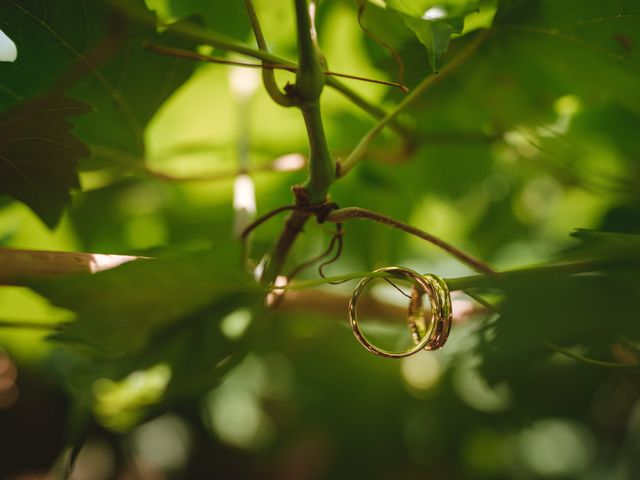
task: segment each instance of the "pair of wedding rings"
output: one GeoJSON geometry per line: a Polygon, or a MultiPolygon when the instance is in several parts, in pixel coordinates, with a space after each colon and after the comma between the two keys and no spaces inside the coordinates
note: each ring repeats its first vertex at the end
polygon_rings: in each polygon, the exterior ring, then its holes
{"type": "Polygon", "coordinates": [[[387,267],[378,269],[373,273],[382,273],[398,279],[408,280],[413,283],[407,318],[409,328],[415,344],[404,351],[394,352],[388,351],[378,347],[369,341],[361,330],[357,316],[357,302],[368,284],[375,276],[365,277],[358,284],[350,300],[348,308],[351,327],[357,340],[371,353],[388,358],[401,358],[410,356],[422,350],[435,350],[441,348],[445,343],[450,333],[452,317],[451,295],[448,288],[443,279],[435,275],[422,275],[410,269],[402,267],[387,267]],[[422,299],[425,294],[429,297],[431,307],[428,319],[422,305],[422,299]]]}

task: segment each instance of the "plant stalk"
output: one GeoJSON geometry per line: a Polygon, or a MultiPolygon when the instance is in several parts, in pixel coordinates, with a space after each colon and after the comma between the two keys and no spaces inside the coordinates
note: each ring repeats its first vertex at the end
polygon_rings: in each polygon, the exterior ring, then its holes
{"type": "MultiPolygon", "coordinates": [[[[325,134],[321,115],[320,98],[325,82],[324,67],[321,63],[322,56],[318,49],[313,16],[316,3],[309,4],[307,0],[294,0],[295,5],[299,59],[299,65],[294,88],[291,93],[300,109],[305,123],[310,148],[309,165],[309,178],[302,187],[294,187],[296,205],[305,206],[324,202],[329,188],[335,177],[335,162],[330,154],[325,134]]],[[[261,281],[263,285],[271,284],[281,271],[292,246],[311,214],[307,212],[296,210],[290,214],[262,275],[261,281]]]]}

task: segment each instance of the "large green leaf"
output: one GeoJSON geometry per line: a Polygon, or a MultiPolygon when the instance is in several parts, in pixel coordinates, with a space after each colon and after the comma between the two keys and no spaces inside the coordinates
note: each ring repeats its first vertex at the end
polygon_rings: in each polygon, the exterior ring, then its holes
{"type": "Polygon", "coordinates": [[[74,393],[76,406],[85,416],[90,410],[99,422],[110,429],[119,430],[128,429],[146,417],[159,414],[178,400],[205,393],[217,383],[221,375],[242,358],[259,322],[251,322],[260,309],[263,297],[261,290],[251,275],[241,269],[238,249],[229,244],[222,244],[214,250],[162,256],[138,260],[98,274],[32,282],[29,286],[55,305],[73,311],[77,319],[52,337],[58,346],[54,367],[74,393]],[[250,322],[249,330],[236,335],[227,334],[222,321],[232,312],[250,322]]]}
{"type": "Polygon", "coordinates": [[[72,126],[69,122],[70,118],[90,112],[91,108],[83,102],[65,97],[47,97],[21,103],[0,116],[0,194],[8,194],[25,203],[51,228],[55,226],[70,198],[70,190],[80,187],[76,171],[79,158],[89,156],[88,148],[70,132],[72,126]]]}
{"type": "Polygon", "coordinates": [[[219,248],[214,252],[208,252],[137,261],[91,276],[82,276],[36,282],[29,285],[53,304],[74,311],[77,317],[76,321],[57,336],[59,340],[88,345],[107,355],[115,356],[138,351],[147,345],[151,338],[164,329],[175,326],[182,319],[203,311],[220,301],[248,305],[253,305],[259,297],[260,290],[251,276],[240,269],[240,259],[238,253],[225,248],[219,248]]]}
{"type": "Polygon", "coordinates": [[[553,123],[555,119],[554,102],[560,97],[571,94],[577,97],[584,108],[595,105],[605,108],[607,103],[617,104],[632,113],[640,113],[640,64],[637,50],[627,46],[640,44],[639,2],[596,0],[558,2],[541,0],[534,2],[515,2],[509,9],[508,2],[503,2],[493,28],[480,48],[444,80],[426,92],[414,105],[412,111],[417,117],[420,130],[426,133],[441,133],[455,130],[460,131],[498,133],[518,127],[553,123]]]}
{"type": "Polygon", "coordinates": [[[633,312],[635,300],[640,293],[637,282],[637,256],[629,256],[626,268],[608,268],[599,274],[571,276],[550,272],[525,274],[504,284],[505,301],[500,309],[500,318],[490,327],[491,333],[486,341],[481,344],[480,351],[483,358],[483,372],[489,380],[497,382],[506,379],[515,379],[533,370],[552,353],[547,342],[564,347],[581,346],[591,350],[591,354],[600,360],[617,361],[610,356],[613,344],[623,338],[640,339],[640,326],[633,312]]]}
{"type": "Polygon", "coordinates": [[[194,68],[193,63],[152,53],[143,48],[143,41],[168,43],[170,32],[161,35],[157,34],[155,16],[147,11],[142,0],[129,1],[127,5],[141,14],[133,20],[105,1],[61,0],[52,4],[38,0],[7,0],[0,12],[0,27],[18,46],[18,59],[13,63],[0,63],[0,109],[4,109],[21,101],[51,89],[64,90],[94,106],[97,111],[78,123],[78,133],[83,140],[139,154],[143,151],[143,135],[144,127],[158,108],[188,77],[194,68]]]}
{"type": "Polygon", "coordinates": [[[640,42],[640,30],[638,26],[640,15],[640,6],[638,2],[622,0],[574,0],[563,2],[548,0],[533,1],[511,1],[503,2],[496,18],[496,27],[504,43],[515,41],[523,58],[527,58],[530,63],[539,65],[575,89],[600,85],[603,94],[612,96],[638,110],[640,106],[640,95],[637,88],[637,82],[640,71],[640,54],[635,46],[640,42]]]}

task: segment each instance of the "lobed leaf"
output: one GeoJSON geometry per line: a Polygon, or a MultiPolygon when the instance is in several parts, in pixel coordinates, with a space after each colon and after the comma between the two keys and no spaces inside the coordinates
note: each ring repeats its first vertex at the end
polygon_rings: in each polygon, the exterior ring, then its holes
{"type": "Polygon", "coordinates": [[[238,302],[245,305],[253,305],[260,296],[260,290],[251,276],[240,269],[239,255],[223,247],[213,252],[205,252],[147,260],[141,260],[90,276],[81,276],[34,282],[29,285],[54,305],[74,311],[77,320],[55,338],[61,341],[79,343],[93,348],[105,355],[118,356],[138,351],[148,345],[151,338],[164,329],[174,326],[184,318],[205,311],[217,302],[238,302]]]}
{"type": "Polygon", "coordinates": [[[56,225],[70,199],[70,190],[80,187],[76,170],[80,158],[89,156],[89,149],[71,131],[72,125],[68,119],[93,111],[90,106],[79,100],[57,96],[40,98],[23,103],[11,109],[0,116],[0,194],[8,194],[28,205],[46,225],[52,228],[56,225]]]}

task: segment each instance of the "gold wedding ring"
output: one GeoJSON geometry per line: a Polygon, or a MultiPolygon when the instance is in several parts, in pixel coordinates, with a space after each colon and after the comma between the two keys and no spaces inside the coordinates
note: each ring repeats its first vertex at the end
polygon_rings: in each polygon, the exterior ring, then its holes
{"type": "Polygon", "coordinates": [[[388,273],[397,278],[411,280],[414,284],[412,288],[407,320],[415,345],[403,351],[397,352],[391,352],[380,348],[370,342],[365,336],[359,326],[357,315],[357,303],[365,288],[374,276],[363,278],[358,284],[350,300],[348,308],[351,327],[357,340],[370,352],[376,355],[388,358],[403,358],[414,354],[423,349],[428,350],[435,350],[441,348],[447,340],[451,328],[452,312],[450,292],[444,280],[435,275],[422,275],[410,269],[402,267],[387,267],[378,269],[373,273],[388,273]],[[425,293],[429,296],[431,310],[427,321],[422,306],[422,299],[425,293]]]}

